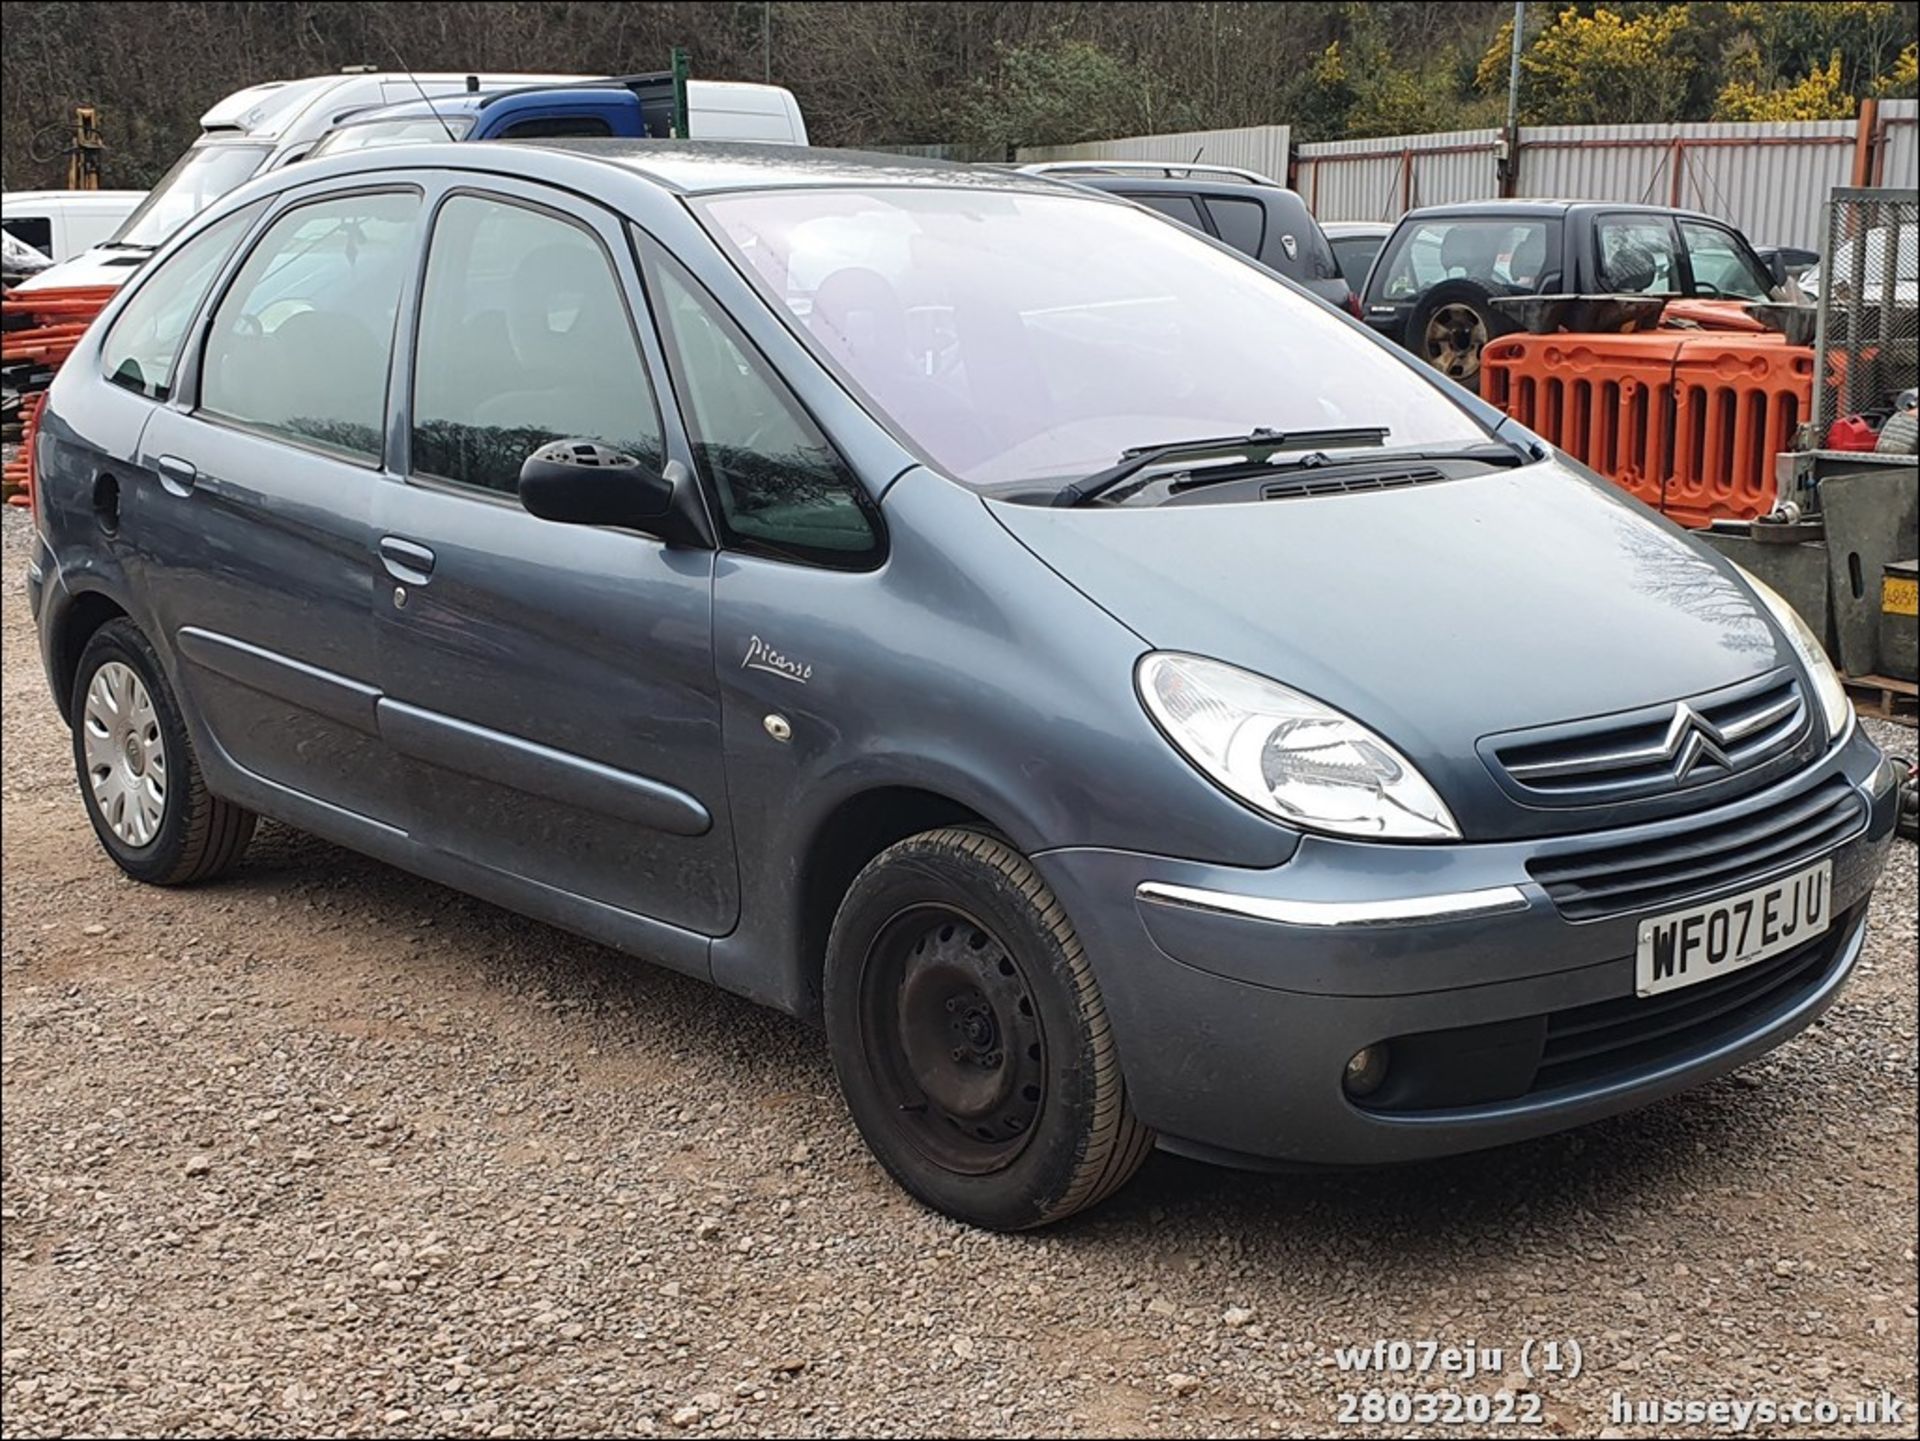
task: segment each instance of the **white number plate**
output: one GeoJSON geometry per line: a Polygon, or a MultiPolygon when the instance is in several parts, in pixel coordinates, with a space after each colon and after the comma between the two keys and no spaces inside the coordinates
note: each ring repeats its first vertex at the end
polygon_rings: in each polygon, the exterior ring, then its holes
{"type": "Polygon", "coordinates": [[[1804,943],[1825,931],[1831,923],[1832,861],[1828,860],[1772,883],[1702,905],[1643,920],[1639,925],[1636,970],[1636,994],[1647,996],[1703,982],[1744,968],[1804,943]]]}

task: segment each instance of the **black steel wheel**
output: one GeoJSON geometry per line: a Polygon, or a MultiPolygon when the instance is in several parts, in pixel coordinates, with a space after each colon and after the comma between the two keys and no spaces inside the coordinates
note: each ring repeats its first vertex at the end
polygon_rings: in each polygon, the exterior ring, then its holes
{"type": "Polygon", "coordinates": [[[962,911],[934,906],[911,908],[890,921],[875,940],[861,977],[862,1023],[872,1051],[874,1079],[899,1114],[914,1144],[935,1163],[962,1174],[985,1174],[1006,1166],[1027,1143],[1045,1096],[1045,1041],[1029,986],[1010,950],[985,924],[962,911]]]}
{"type": "Polygon", "coordinates": [[[859,874],[841,905],[829,943],[824,998],[829,1040],[837,1075],[856,1124],[875,1155],[902,1186],[928,1205],[973,1224],[1009,1231],[1044,1224],[1095,1203],[1123,1184],[1150,1152],[1153,1135],[1131,1115],[1112,1035],[1090,965],[1061,907],[1026,858],[996,837],[974,830],[950,829],[920,834],[887,849],[859,874]]]}

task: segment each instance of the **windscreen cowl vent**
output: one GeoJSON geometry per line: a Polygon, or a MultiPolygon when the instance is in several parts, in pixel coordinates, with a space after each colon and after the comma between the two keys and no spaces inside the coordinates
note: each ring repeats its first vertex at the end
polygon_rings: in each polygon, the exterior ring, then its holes
{"type": "Polygon", "coordinates": [[[1402,488],[1449,479],[1445,472],[1429,466],[1416,466],[1396,469],[1316,477],[1309,472],[1270,483],[1262,488],[1261,497],[1268,500],[1298,498],[1402,488]]]}

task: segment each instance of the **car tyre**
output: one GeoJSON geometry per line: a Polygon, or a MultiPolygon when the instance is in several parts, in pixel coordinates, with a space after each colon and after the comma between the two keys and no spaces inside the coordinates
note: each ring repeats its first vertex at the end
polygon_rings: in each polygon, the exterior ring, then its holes
{"type": "Polygon", "coordinates": [[[243,855],[256,825],[254,813],[209,793],[176,700],[152,646],[131,620],[115,619],[97,629],[80,657],[71,700],[73,748],[77,775],[88,816],[105,851],[129,877],[153,885],[178,885],[211,879],[231,869],[243,855]]]}
{"type": "Polygon", "coordinates": [[[929,1206],[970,1224],[1005,1231],[1037,1227],[1093,1205],[1120,1187],[1143,1163],[1155,1139],[1131,1111],[1108,1018],[1090,964],[1065,912],[1027,858],[997,837],[978,830],[950,827],[913,836],[883,851],[853,880],[831,929],[824,985],[825,1018],[833,1064],[854,1121],[873,1153],[901,1186],[929,1206]]]}
{"type": "Polygon", "coordinates": [[[1436,284],[1422,296],[1412,311],[1407,324],[1408,348],[1426,363],[1477,394],[1481,388],[1481,353],[1487,341],[1520,328],[1490,303],[1495,292],[1479,282],[1467,279],[1453,279],[1436,284]]]}

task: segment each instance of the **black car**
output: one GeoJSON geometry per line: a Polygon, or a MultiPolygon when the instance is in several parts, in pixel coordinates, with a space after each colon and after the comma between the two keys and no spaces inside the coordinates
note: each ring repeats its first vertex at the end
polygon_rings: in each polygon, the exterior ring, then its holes
{"type": "Polygon", "coordinates": [[[1327,237],[1297,193],[1254,171],[1222,165],[1076,161],[1039,163],[1021,167],[1025,172],[1050,176],[1132,200],[1223,242],[1352,314],[1359,315],[1357,295],[1344,276],[1327,237]]]}
{"type": "Polygon", "coordinates": [[[1362,300],[1362,319],[1467,387],[1478,388],[1481,349],[1488,339],[1518,328],[1515,320],[1490,303],[1497,297],[1536,294],[1639,294],[1765,300],[1786,277],[1778,262],[1763,262],[1737,228],[1704,214],[1657,206],[1570,200],[1494,200],[1416,209],[1403,216],[1370,270],[1362,300]]]}

